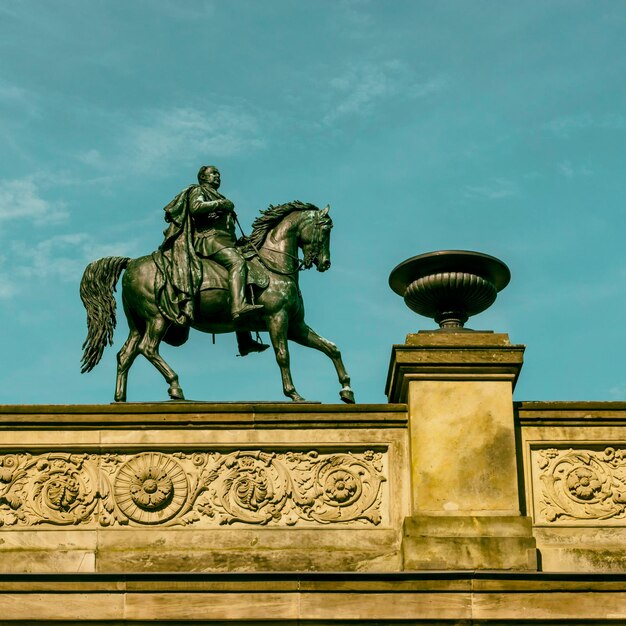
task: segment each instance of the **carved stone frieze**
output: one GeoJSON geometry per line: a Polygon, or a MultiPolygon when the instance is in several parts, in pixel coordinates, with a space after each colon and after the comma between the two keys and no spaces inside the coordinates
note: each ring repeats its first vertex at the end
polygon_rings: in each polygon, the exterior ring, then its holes
{"type": "Polygon", "coordinates": [[[535,484],[535,495],[536,523],[578,522],[589,521],[595,523],[601,520],[607,520],[613,523],[626,519],[626,450],[607,447],[601,450],[583,449],[564,449],[550,448],[533,450],[533,472],[536,477],[535,484]]]}
{"type": "Polygon", "coordinates": [[[135,454],[117,453],[78,453],[51,452],[40,454],[21,452],[0,455],[0,525],[5,529],[36,525],[66,525],[100,527],[119,526],[156,526],[191,525],[203,527],[237,523],[280,526],[345,524],[380,525],[385,505],[382,484],[386,479],[386,451],[367,450],[338,452],[266,450],[200,451],[190,452],[149,451],[135,454]]]}

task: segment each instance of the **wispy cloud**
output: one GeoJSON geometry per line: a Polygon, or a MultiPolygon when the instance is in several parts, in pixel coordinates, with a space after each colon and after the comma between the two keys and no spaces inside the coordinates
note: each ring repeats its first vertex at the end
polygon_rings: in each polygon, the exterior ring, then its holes
{"type": "MultiPolygon", "coordinates": [[[[564,302],[573,310],[585,309],[590,311],[609,308],[616,302],[626,299],[626,265],[617,265],[613,267],[607,266],[595,273],[592,280],[587,276],[580,276],[571,274],[561,275],[557,281],[552,275],[537,273],[525,282],[525,292],[517,291],[507,296],[513,300],[516,311],[526,314],[538,311],[562,310],[564,302]],[[533,297],[527,297],[530,292],[533,297]]],[[[565,249],[554,249],[560,244],[552,236],[548,236],[551,247],[549,258],[555,258],[555,253],[565,249]]],[[[573,247],[580,248],[580,236],[569,245],[570,252],[573,247]]],[[[524,254],[533,254],[533,248],[527,247],[524,254]]],[[[535,241],[534,254],[537,254],[538,245],[535,241]]],[[[549,257],[540,253],[537,258],[549,257]]]]}
{"type": "Polygon", "coordinates": [[[10,298],[15,294],[16,290],[14,282],[10,279],[10,273],[7,267],[6,258],[5,256],[0,256],[0,300],[10,298]]]}
{"type": "Polygon", "coordinates": [[[16,292],[15,286],[10,281],[7,277],[0,273],[0,300],[4,299],[8,299],[14,296],[16,292]]]}
{"type": "Polygon", "coordinates": [[[84,164],[89,166],[101,168],[105,163],[103,156],[99,150],[92,148],[82,152],[78,153],[77,158],[80,162],[84,164]]]}
{"type": "Polygon", "coordinates": [[[609,397],[613,400],[624,400],[626,397],[626,383],[622,383],[612,387],[608,389],[609,397]]]}
{"type": "MultiPolygon", "coordinates": [[[[89,167],[87,174],[82,168],[78,168],[69,158],[64,162],[61,169],[54,168],[38,170],[36,176],[29,176],[19,180],[36,181],[36,185],[39,195],[44,195],[49,190],[60,192],[61,188],[70,187],[79,187],[102,186],[107,185],[119,179],[120,169],[119,157],[110,156],[108,159],[96,149],[91,151],[79,151],[73,154],[73,159],[89,167]]],[[[3,182],[0,181],[0,188],[3,182]]]]}
{"type": "Polygon", "coordinates": [[[373,24],[375,26],[373,17],[369,11],[371,4],[371,0],[338,0],[334,5],[335,12],[330,19],[330,25],[341,32],[343,36],[358,38],[368,35],[375,35],[376,29],[372,29],[373,24]]]}
{"type": "Polygon", "coordinates": [[[7,220],[28,220],[38,225],[66,220],[68,214],[65,205],[61,202],[52,202],[42,197],[37,184],[32,178],[24,178],[9,180],[0,180],[0,221],[7,220]]]}
{"type": "Polygon", "coordinates": [[[21,103],[25,102],[28,98],[28,94],[26,90],[20,87],[0,81],[0,102],[21,103]]]}
{"type": "Polygon", "coordinates": [[[34,244],[29,241],[17,241],[7,246],[11,263],[10,271],[4,259],[0,258],[0,299],[9,299],[25,289],[32,292],[38,281],[78,282],[87,264],[93,260],[105,256],[117,256],[130,255],[135,246],[134,242],[123,242],[99,245],[93,237],[84,233],[71,233],[51,237],[34,244]]]}
{"type": "Polygon", "coordinates": [[[465,186],[465,196],[469,198],[485,198],[491,200],[498,200],[517,195],[519,188],[514,182],[507,179],[499,178],[492,178],[483,185],[475,186],[465,186]]]}
{"type": "Polygon", "coordinates": [[[593,174],[593,170],[589,166],[585,164],[581,165],[577,165],[568,160],[567,160],[557,163],[557,169],[561,175],[563,175],[565,178],[572,179],[579,176],[589,176],[593,174]]]}
{"type": "Polygon", "coordinates": [[[12,244],[10,248],[13,261],[15,265],[14,270],[16,277],[23,279],[58,279],[65,282],[78,280],[87,264],[95,259],[107,256],[116,256],[133,255],[137,246],[135,241],[123,241],[104,244],[99,244],[94,237],[86,233],[67,233],[54,236],[34,244],[22,241],[12,244]]]}
{"type": "Polygon", "coordinates": [[[368,115],[380,104],[392,98],[400,96],[405,99],[420,98],[440,91],[446,86],[446,80],[443,76],[425,79],[419,77],[404,63],[398,60],[392,60],[384,62],[352,64],[342,73],[329,80],[331,95],[328,113],[324,117],[324,123],[331,123],[341,118],[352,115],[368,115]]]}
{"type": "MultiPolygon", "coordinates": [[[[0,78],[0,107],[9,111],[18,112],[21,116],[25,115],[31,118],[40,114],[42,101],[40,94],[15,83],[9,82],[0,78]]],[[[13,119],[10,124],[14,124],[13,119]]]]}
{"type": "MultiPolygon", "coordinates": [[[[144,171],[156,166],[163,166],[172,162],[196,162],[199,157],[204,157],[208,154],[218,157],[231,155],[263,147],[265,143],[257,117],[242,107],[221,105],[206,113],[190,107],[156,111],[147,115],[149,121],[134,126],[128,129],[124,137],[124,146],[129,158],[123,160],[125,169],[144,171]]],[[[84,161],[97,162],[101,157],[97,151],[92,150],[82,155],[84,161]]]]}
{"type": "Polygon", "coordinates": [[[543,126],[544,130],[551,132],[562,138],[567,138],[576,132],[591,128],[595,128],[613,130],[626,130],[626,116],[619,114],[607,114],[598,116],[587,113],[577,115],[560,117],[552,120],[543,126]]]}

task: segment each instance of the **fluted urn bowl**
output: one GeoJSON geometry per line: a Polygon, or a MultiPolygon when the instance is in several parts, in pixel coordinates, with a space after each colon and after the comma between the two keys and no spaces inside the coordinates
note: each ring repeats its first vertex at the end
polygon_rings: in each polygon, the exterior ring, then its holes
{"type": "Polygon", "coordinates": [[[505,288],[510,280],[510,271],[504,263],[495,257],[472,251],[448,250],[427,253],[413,257],[399,264],[390,274],[389,283],[394,292],[403,297],[405,302],[410,309],[419,314],[434,319],[442,329],[461,329],[470,316],[483,312],[495,301],[498,292],[505,288]]]}

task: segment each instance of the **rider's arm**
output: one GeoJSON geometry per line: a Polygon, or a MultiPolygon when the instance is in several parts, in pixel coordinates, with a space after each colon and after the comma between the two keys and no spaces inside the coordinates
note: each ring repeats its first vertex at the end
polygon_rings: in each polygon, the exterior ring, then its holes
{"type": "Polygon", "coordinates": [[[227,199],[207,200],[204,193],[200,187],[194,189],[190,192],[189,203],[190,210],[192,214],[207,214],[212,213],[221,214],[233,210],[234,206],[232,202],[227,199]]]}

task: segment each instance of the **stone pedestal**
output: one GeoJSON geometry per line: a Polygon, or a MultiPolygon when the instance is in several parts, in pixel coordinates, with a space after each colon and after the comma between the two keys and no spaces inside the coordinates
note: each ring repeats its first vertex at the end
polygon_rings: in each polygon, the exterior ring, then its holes
{"type": "Polygon", "coordinates": [[[523,346],[511,345],[507,335],[472,331],[451,332],[434,331],[408,335],[406,344],[393,347],[386,393],[390,401],[408,403],[411,468],[411,496],[412,516],[404,523],[403,560],[405,569],[536,569],[536,553],[530,519],[520,515],[518,472],[514,426],[512,392],[523,362],[523,346]]]}

